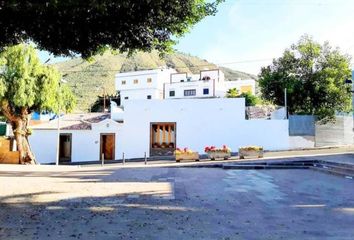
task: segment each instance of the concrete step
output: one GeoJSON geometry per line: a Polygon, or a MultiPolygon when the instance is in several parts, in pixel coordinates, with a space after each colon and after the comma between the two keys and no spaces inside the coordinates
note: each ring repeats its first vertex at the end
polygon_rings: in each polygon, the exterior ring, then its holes
{"type": "Polygon", "coordinates": [[[344,177],[348,179],[354,179],[354,172],[351,171],[349,172],[338,169],[329,168],[315,167],[310,167],[310,169],[321,172],[338,176],[340,176],[344,177]]]}
{"type": "Polygon", "coordinates": [[[312,166],[314,162],[313,160],[307,160],[303,161],[297,160],[288,160],[284,161],[280,160],[270,160],[266,161],[257,161],[245,162],[243,161],[235,163],[233,164],[248,165],[265,165],[269,166],[273,165],[290,166],[312,166]]]}
{"type": "Polygon", "coordinates": [[[308,167],[309,166],[297,165],[274,165],[276,164],[270,165],[264,165],[248,164],[244,165],[240,164],[223,164],[223,169],[238,169],[247,170],[270,169],[307,169],[308,167]]]}
{"type": "Polygon", "coordinates": [[[354,175],[354,167],[352,166],[335,165],[327,164],[321,164],[317,163],[312,166],[325,169],[330,169],[335,170],[342,171],[350,173],[353,173],[354,175]]]}
{"type": "Polygon", "coordinates": [[[315,163],[314,164],[314,165],[330,167],[339,168],[343,168],[347,169],[352,170],[354,171],[354,164],[349,163],[333,162],[323,161],[319,161],[315,163]]]}

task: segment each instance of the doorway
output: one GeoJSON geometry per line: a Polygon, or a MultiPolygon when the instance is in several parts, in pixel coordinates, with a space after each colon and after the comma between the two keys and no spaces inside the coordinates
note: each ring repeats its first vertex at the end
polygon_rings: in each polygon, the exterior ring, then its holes
{"type": "Polygon", "coordinates": [[[72,148],[72,134],[68,134],[66,133],[64,134],[60,134],[59,143],[59,163],[66,163],[71,162],[72,148]]]}
{"type": "Polygon", "coordinates": [[[103,156],[104,158],[104,160],[114,160],[115,158],[115,134],[113,133],[106,134],[105,132],[105,134],[101,134],[100,141],[100,159],[101,161],[103,156]]]}

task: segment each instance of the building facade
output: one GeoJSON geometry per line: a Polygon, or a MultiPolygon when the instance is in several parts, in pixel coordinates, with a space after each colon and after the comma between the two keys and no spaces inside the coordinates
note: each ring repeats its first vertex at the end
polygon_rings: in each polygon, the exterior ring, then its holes
{"type": "MultiPolygon", "coordinates": [[[[137,158],[160,156],[172,156],[175,149],[187,147],[202,154],[204,153],[204,147],[212,145],[218,146],[227,145],[231,148],[233,152],[237,152],[239,147],[249,145],[261,145],[267,150],[280,150],[289,148],[288,120],[246,120],[245,113],[245,100],[241,98],[206,98],[204,99],[139,100],[127,101],[118,119],[113,115],[95,113],[82,115],[78,114],[63,116],[60,125],[59,157],[61,162],[75,162],[98,161],[103,158],[107,160],[115,160],[122,159],[124,153],[126,160],[137,158]]],[[[33,133],[29,139],[34,153],[39,163],[55,163],[57,148],[57,119],[33,126],[33,133]]]]}
{"type": "Polygon", "coordinates": [[[127,101],[132,100],[170,99],[206,98],[225,97],[227,91],[232,88],[238,89],[240,93],[245,92],[249,92],[255,95],[256,89],[255,80],[251,79],[245,80],[229,81],[225,81],[224,73],[220,69],[206,70],[202,70],[199,74],[177,73],[175,69],[162,68],[160,69],[120,73],[116,74],[116,90],[120,92],[121,100],[121,106],[124,106],[127,101]]]}
{"type": "Polygon", "coordinates": [[[168,82],[171,74],[176,73],[174,69],[161,68],[159,69],[140,71],[120,73],[116,74],[115,79],[116,90],[120,92],[121,100],[121,106],[124,106],[125,102],[130,100],[157,99],[163,99],[163,89],[164,83],[168,82]]]}
{"type": "Polygon", "coordinates": [[[174,69],[162,68],[160,69],[122,73],[118,73],[115,77],[116,89],[120,92],[121,100],[121,106],[111,102],[111,114],[98,113],[65,115],[60,121],[59,140],[59,147],[57,151],[58,138],[57,119],[50,120],[33,126],[33,132],[29,140],[35,155],[40,163],[55,163],[58,151],[60,162],[79,162],[122,159],[124,154],[126,159],[161,156],[172,156],[177,147],[183,148],[187,147],[202,154],[205,146],[213,145],[218,146],[227,145],[236,153],[239,147],[249,145],[261,145],[267,150],[274,150],[289,149],[288,120],[247,120],[245,114],[245,98],[225,98],[226,93],[229,88],[237,88],[243,91],[254,93],[255,89],[254,80],[235,81],[232,83],[226,82],[223,72],[218,69],[212,70],[204,70],[197,74],[177,73],[174,69]]]}

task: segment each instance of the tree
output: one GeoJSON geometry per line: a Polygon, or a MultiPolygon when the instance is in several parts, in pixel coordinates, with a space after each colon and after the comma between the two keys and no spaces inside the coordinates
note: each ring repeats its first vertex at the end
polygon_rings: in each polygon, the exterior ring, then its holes
{"type": "Polygon", "coordinates": [[[216,6],[224,0],[217,0],[213,2],[206,0],[180,0],[176,1],[156,0],[103,0],[99,1],[91,0],[62,0],[58,1],[50,0],[9,0],[0,2],[0,48],[29,40],[37,44],[39,49],[47,50],[56,55],[72,56],[80,53],[84,58],[89,57],[107,48],[112,48],[124,52],[130,52],[136,50],[148,51],[154,49],[165,51],[169,50],[174,42],[173,38],[181,36],[189,30],[195,24],[205,17],[216,13],[216,6]]]}
{"type": "Polygon", "coordinates": [[[228,90],[226,94],[226,97],[229,98],[237,98],[239,96],[239,92],[236,88],[232,88],[228,90]]]}
{"type": "Polygon", "coordinates": [[[249,92],[242,93],[240,94],[238,90],[236,88],[232,88],[227,91],[226,97],[229,98],[245,98],[245,105],[248,106],[254,106],[258,104],[259,102],[259,98],[258,100],[257,96],[256,96],[249,92]]]}
{"type": "Polygon", "coordinates": [[[118,94],[113,94],[104,96],[103,95],[97,96],[97,97],[96,101],[92,104],[90,108],[90,112],[102,112],[105,105],[106,107],[106,108],[110,106],[112,100],[114,102],[119,106],[120,104],[120,95],[118,94]],[[105,102],[105,104],[104,104],[104,100],[105,102]]]}
{"type": "Polygon", "coordinates": [[[316,42],[310,37],[306,35],[301,38],[297,44],[292,45],[290,49],[285,50],[282,57],[273,60],[271,65],[262,68],[259,77],[259,83],[263,98],[275,104],[284,106],[284,89],[287,88],[288,104],[288,112],[294,114],[306,114],[317,115],[319,119],[333,119],[335,115],[336,111],[349,111],[351,96],[343,81],[351,76],[350,59],[348,55],[342,54],[338,48],[333,49],[327,42],[322,45],[316,42]]]}
{"type": "Polygon", "coordinates": [[[28,127],[32,111],[50,111],[59,112],[59,105],[62,110],[69,111],[73,109],[75,104],[75,99],[68,86],[63,85],[59,86],[61,77],[58,71],[52,67],[41,64],[34,48],[28,45],[21,44],[5,48],[0,54],[0,108],[2,113],[7,119],[11,123],[16,141],[20,157],[19,161],[21,164],[26,163],[34,163],[35,159],[32,153],[29,145],[28,138],[30,131],[28,127]]]}

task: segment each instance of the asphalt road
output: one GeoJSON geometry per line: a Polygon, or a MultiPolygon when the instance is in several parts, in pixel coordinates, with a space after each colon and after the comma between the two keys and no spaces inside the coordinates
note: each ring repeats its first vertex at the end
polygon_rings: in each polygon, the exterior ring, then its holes
{"type": "Polygon", "coordinates": [[[0,170],[0,239],[170,239],[322,239],[354,239],[354,181],[310,170],[225,170],[213,168],[173,168],[155,167],[143,168],[87,167],[83,168],[69,167],[42,167],[30,166],[25,168],[0,170]]]}

